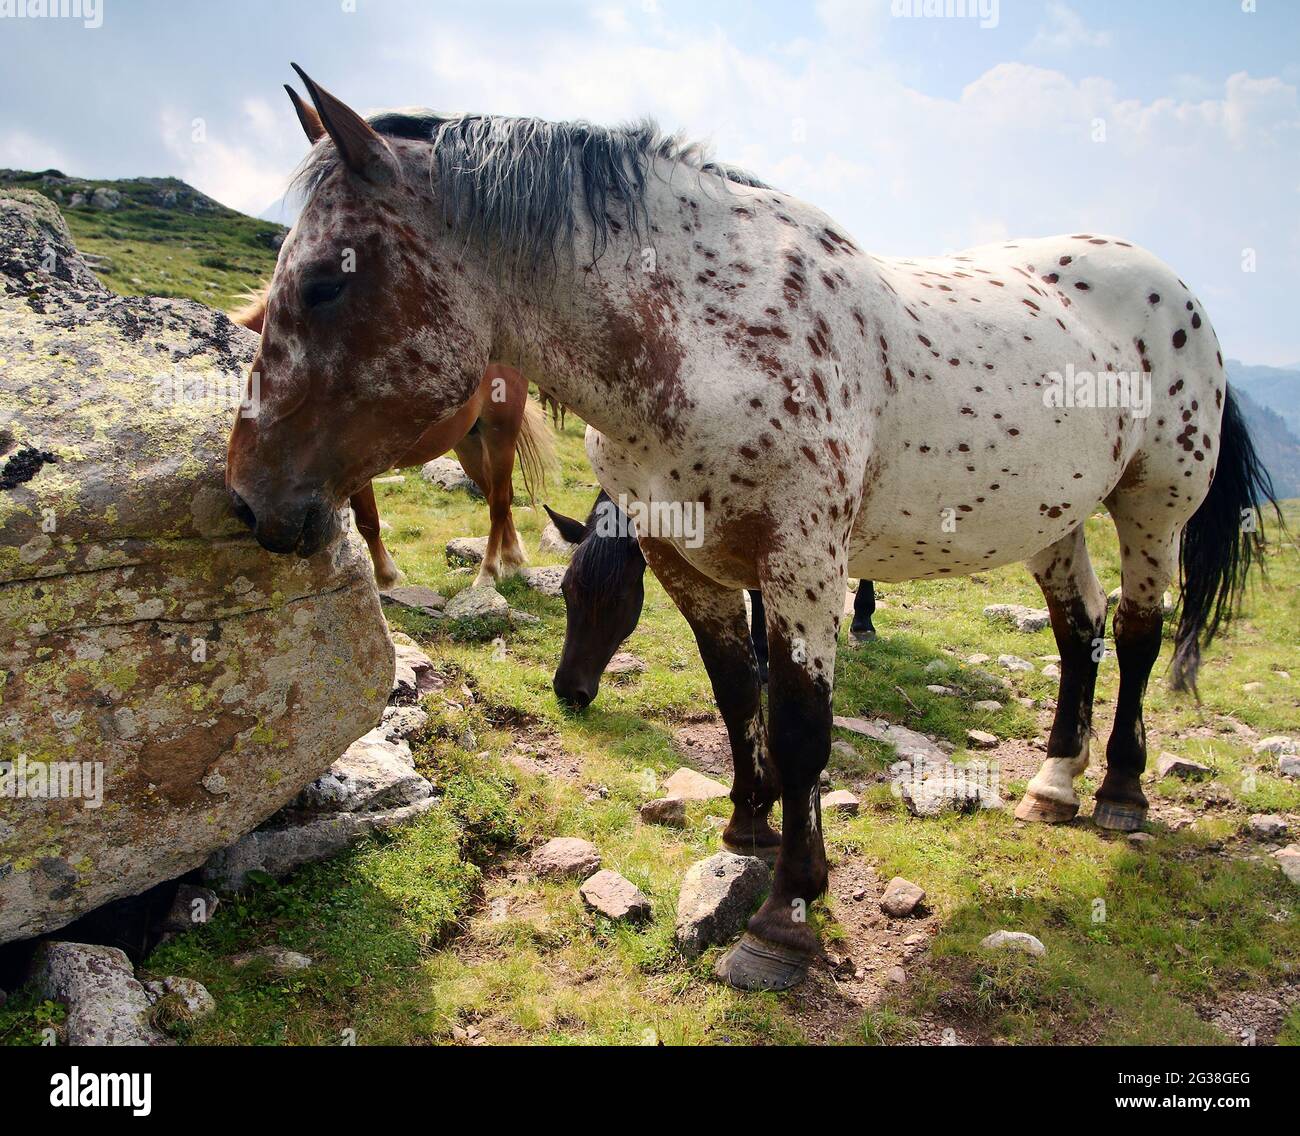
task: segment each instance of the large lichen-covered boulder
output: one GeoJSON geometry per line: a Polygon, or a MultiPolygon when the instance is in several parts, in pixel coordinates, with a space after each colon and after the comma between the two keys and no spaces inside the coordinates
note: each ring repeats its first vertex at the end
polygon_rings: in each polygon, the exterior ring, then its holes
{"type": "Polygon", "coordinates": [[[395,659],[363,546],[343,539],[308,561],[264,553],[229,511],[223,480],[226,441],[239,391],[254,349],[254,337],[219,314],[191,302],[117,297],[104,289],[77,255],[58,212],[41,197],[16,191],[0,196],[0,943],[60,927],[88,910],[185,873],[283,807],[381,718],[395,659]]]}

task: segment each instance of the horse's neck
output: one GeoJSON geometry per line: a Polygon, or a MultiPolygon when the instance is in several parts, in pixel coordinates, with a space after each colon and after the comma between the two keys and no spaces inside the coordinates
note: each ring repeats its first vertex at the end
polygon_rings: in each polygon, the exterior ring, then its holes
{"type": "Polygon", "coordinates": [[[661,162],[647,176],[647,210],[638,234],[620,214],[609,228],[605,250],[593,264],[591,222],[580,203],[575,209],[578,220],[572,260],[564,256],[554,284],[544,290],[512,289],[503,308],[498,357],[514,362],[531,378],[607,436],[624,441],[657,429],[666,384],[690,379],[673,373],[664,354],[672,350],[669,308],[694,288],[691,279],[697,268],[688,219],[728,192],[719,182],[683,165],[674,170],[661,162]]]}

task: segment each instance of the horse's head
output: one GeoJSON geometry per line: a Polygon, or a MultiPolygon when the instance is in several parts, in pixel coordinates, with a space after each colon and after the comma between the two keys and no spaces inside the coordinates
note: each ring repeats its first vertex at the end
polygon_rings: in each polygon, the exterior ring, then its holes
{"type": "Polygon", "coordinates": [[[488,359],[491,334],[485,287],[471,285],[434,201],[429,142],[377,133],[364,119],[299,71],[314,104],[314,111],[287,88],[313,149],[302,174],[306,197],[301,215],[283,245],[269,290],[260,345],[252,366],[249,401],[236,422],[228,448],[227,483],[236,510],[270,551],[311,555],[337,534],[337,509],[373,476],[392,465],[429,426],[457,411],[476,389],[488,359]]]}
{"type": "Polygon", "coordinates": [[[566,632],[561,659],[552,682],[559,701],[583,710],[596,696],[603,671],[621,644],[637,626],[643,605],[645,562],[628,519],[602,491],[585,523],[545,508],[563,538],[577,545],[561,585],[566,605],[566,632]]]}

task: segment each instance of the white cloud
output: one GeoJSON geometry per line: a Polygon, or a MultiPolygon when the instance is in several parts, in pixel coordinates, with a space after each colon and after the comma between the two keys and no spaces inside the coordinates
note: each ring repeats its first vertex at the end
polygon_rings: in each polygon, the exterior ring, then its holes
{"type": "Polygon", "coordinates": [[[1083,48],[1104,48],[1110,46],[1111,39],[1109,31],[1092,31],[1085,24],[1081,16],[1060,0],[1055,0],[1047,6],[1047,22],[1038,28],[1028,47],[1031,53],[1039,54],[1068,52],[1083,48]]]}
{"type": "Polygon", "coordinates": [[[0,136],[0,167],[37,171],[52,168],[68,172],[63,151],[21,130],[12,130],[0,136]]]}

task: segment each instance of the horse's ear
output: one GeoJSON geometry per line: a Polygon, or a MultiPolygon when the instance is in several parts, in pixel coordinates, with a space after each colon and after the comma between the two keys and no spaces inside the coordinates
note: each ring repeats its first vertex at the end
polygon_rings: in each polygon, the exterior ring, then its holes
{"type": "Polygon", "coordinates": [[[314,144],[325,134],[325,129],[317,112],[303,101],[294,88],[285,83],[284,88],[289,96],[301,125],[309,141],[314,144]]]}
{"type": "Polygon", "coordinates": [[[585,523],[556,512],[544,504],[544,508],[551,520],[562,537],[571,544],[580,544],[587,533],[585,523]]]}
{"type": "Polygon", "coordinates": [[[334,142],[345,164],[353,173],[377,184],[391,181],[394,174],[394,161],[392,153],[385,142],[360,115],[311,79],[297,64],[291,64],[303,82],[319,116],[321,124],[334,142]]]}

